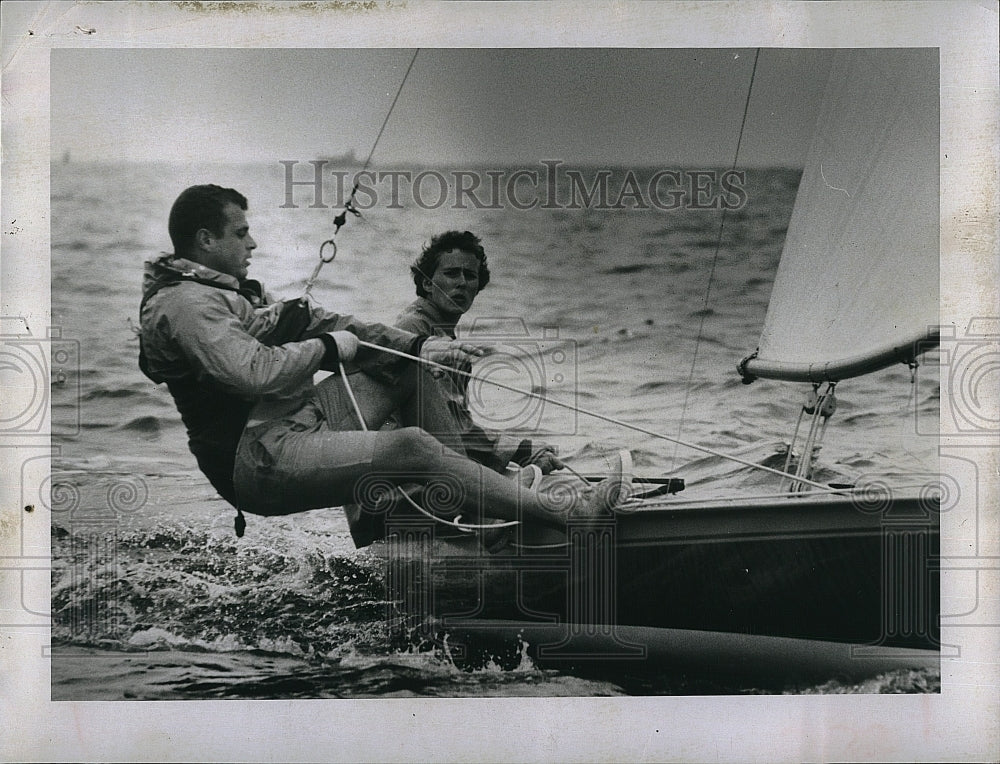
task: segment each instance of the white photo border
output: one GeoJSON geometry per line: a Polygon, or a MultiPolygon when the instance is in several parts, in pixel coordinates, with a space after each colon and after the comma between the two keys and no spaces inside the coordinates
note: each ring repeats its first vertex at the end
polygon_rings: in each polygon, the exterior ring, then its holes
{"type": "MultiPolygon", "coordinates": [[[[970,317],[997,315],[998,165],[997,4],[985,2],[750,2],[556,2],[539,3],[395,2],[266,3],[4,2],[3,41],[2,313],[39,328],[50,325],[49,203],[49,53],[54,48],[197,47],[937,47],[941,54],[942,323],[963,332],[970,317]]],[[[0,757],[10,760],[285,760],[705,761],[896,760],[996,760],[1000,752],[998,626],[943,630],[944,642],[961,645],[961,657],[942,660],[942,691],[939,695],[875,696],[557,698],[314,701],[51,702],[47,628],[0,630],[0,717],[4,718],[0,757]]],[[[996,509],[982,530],[992,534],[976,559],[986,597],[1000,600],[996,509]]],[[[963,454],[994,480],[979,487],[981,507],[997,507],[997,448],[963,454]]],[[[0,441],[3,475],[21,475],[21,462],[46,453],[45,444],[18,445],[0,441]]],[[[13,579],[34,562],[4,556],[0,564],[5,575],[0,612],[18,607],[13,579]]],[[[5,482],[0,530],[5,532],[23,486],[5,482]]],[[[29,530],[31,547],[48,551],[48,526],[29,530]]]]}

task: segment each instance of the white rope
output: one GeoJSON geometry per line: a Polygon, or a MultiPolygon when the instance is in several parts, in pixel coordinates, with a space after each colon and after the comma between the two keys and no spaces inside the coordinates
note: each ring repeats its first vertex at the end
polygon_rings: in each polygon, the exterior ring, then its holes
{"type": "Polygon", "coordinates": [[[456,516],[453,520],[446,520],[437,516],[421,507],[407,494],[403,491],[402,495],[410,505],[422,514],[440,523],[456,529],[462,532],[469,533],[479,530],[484,530],[497,529],[516,526],[520,524],[519,521],[506,521],[502,523],[492,524],[478,524],[460,523],[461,515],[456,516]]]}
{"type": "MultiPolygon", "coordinates": [[[[674,443],[695,450],[735,462],[748,467],[770,473],[786,479],[796,477],[780,470],[756,463],[707,447],[656,432],[640,426],[631,424],[597,412],[549,398],[541,394],[516,388],[484,377],[481,381],[523,395],[543,400],[553,405],[567,409],[659,439],[674,443]]],[[[472,378],[471,373],[390,348],[359,340],[359,345],[420,363],[433,368],[472,378]]],[[[797,481],[824,490],[828,487],[824,485],[804,478],[797,481]]]]}
{"type": "Polygon", "coordinates": [[[338,366],[339,372],[350,401],[353,407],[361,427],[362,431],[368,432],[369,430],[356,398],[353,392],[352,386],[350,384],[342,362],[338,357],[338,366]]]}
{"type": "MultiPolygon", "coordinates": [[[[420,513],[438,522],[465,533],[471,533],[477,530],[496,529],[519,525],[518,520],[495,524],[477,524],[459,523],[461,515],[456,516],[453,520],[446,520],[426,510],[414,501],[405,491],[401,491],[403,498],[420,513]]],[[[339,372],[345,388],[361,427],[362,431],[368,432],[369,430],[344,368],[342,361],[338,360],[339,372]]]]}

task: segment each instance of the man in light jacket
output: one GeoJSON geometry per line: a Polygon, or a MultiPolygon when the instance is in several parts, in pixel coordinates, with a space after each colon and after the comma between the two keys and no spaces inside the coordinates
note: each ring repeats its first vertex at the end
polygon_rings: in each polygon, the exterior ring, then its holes
{"type": "MultiPolygon", "coordinates": [[[[477,295],[489,282],[491,277],[486,254],[479,238],[469,231],[448,231],[433,237],[410,268],[418,297],[401,312],[394,323],[396,327],[413,333],[456,339],[456,324],[472,306],[477,295]]],[[[468,398],[469,377],[460,373],[446,373],[439,379],[445,399],[461,433],[464,447],[469,457],[501,473],[512,462],[522,467],[535,463],[545,475],[563,466],[552,446],[527,438],[515,437],[503,432],[487,430],[475,422],[469,409],[468,398]]],[[[471,364],[461,364],[458,371],[469,372],[471,364]]]]}

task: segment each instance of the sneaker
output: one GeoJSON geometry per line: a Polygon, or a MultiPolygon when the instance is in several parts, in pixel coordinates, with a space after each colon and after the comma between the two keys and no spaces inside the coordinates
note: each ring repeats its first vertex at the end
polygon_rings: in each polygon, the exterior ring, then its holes
{"type": "Polygon", "coordinates": [[[509,527],[496,528],[484,529],[480,534],[482,546],[489,554],[497,554],[507,548],[515,538],[514,528],[509,527]]]}
{"type": "Polygon", "coordinates": [[[628,499],[631,493],[633,464],[629,450],[622,449],[618,451],[612,465],[611,475],[595,486],[589,497],[571,512],[571,517],[596,518],[609,514],[628,499]]]}
{"type": "Polygon", "coordinates": [[[511,479],[517,481],[521,487],[530,490],[534,490],[538,488],[543,475],[541,469],[535,464],[530,464],[524,467],[521,467],[512,462],[508,464],[504,474],[511,479]]]}

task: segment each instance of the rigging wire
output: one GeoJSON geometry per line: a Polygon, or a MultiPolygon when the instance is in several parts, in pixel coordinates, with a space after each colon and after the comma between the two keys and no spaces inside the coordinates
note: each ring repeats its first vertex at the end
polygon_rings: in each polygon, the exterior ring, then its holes
{"type": "MultiPolygon", "coordinates": [[[[366,160],[361,172],[363,173],[367,170],[378,144],[393,112],[400,95],[411,72],[421,48],[416,48],[414,52],[403,78],[395,95],[366,160]]],[[[357,191],[358,183],[356,180],[354,190],[357,191]]],[[[352,199],[355,193],[352,192],[352,199]]]]}
{"type": "MultiPolygon", "coordinates": [[[[790,485],[790,490],[795,491],[799,489],[801,478],[810,476],[815,462],[815,453],[824,437],[829,419],[836,409],[835,382],[829,382],[825,391],[817,396],[819,385],[815,385],[813,393],[803,407],[803,412],[812,414],[811,424],[796,470],[796,480],[790,485]]],[[[795,441],[789,444],[789,455],[795,441]]]]}
{"type": "Polygon", "coordinates": [[[345,224],[348,212],[361,219],[361,212],[355,207],[354,202],[360,183],[360,176],[367,171],[378,145],[414,65],[420,49],[415,50],[381,126],[369,152],[361,171],[355,175],[355,181],[349,197],[345,203],[344,208],[334,219],[335,230],[333,235],[322,243],[319,250],[319,259],[312,273],[306,282],[302,295],[303,299],[309,295],[321,270],[324,265],[333,261],[337,253],[337,246],[335,238],[341,227],[345,224]],[[328,246],[332,251],[328,254],[323,254],[328,246]]]}
{"type": "MultiPolygon", "coordinates": [[[[804,417],[807,412],[805,405],[800,408],[799,414],[793,434],[788,446],[786,457],[783,469],[784,473],[789,473],[793,457],[793,450],[798,438],[799,431],[804,417]]],[[[786,490],[786,481],[783,479],[781,483],[781,489],[786,490]]],[[[788,483],[788,490],[792,487],[788,483]]]]}
{"type": "MultiPolygon", "coordinates": [[[[724,233],[728,207],[723,206],[722,215],[708,278],[694,350],[686,384],[680,419],[677,430],[677,438],[668,471],[673,473],[677,456],[677,450],[683,430],[698,353],[702,337],[721,244],[724,233]]],[[[745,128],[760,51],[757,47],[755,54],[744,107],[734,158],[730,169],[734,171],[737,166],[745,128]]]]}
{"type": "Polygon", "coordinates": [[[819,424],[827,394],[823,392],[815,401],[815,407],[811,413],[811,418],[809,430],[802,448],[802,452],[796,470],[796,479],[791,486],[792,491],[800,491],[800,479],[808,476],[812,468],[813,456],[819,424]]]}
{"type": "MultiPolygon", "coordinates": [[[[783,478],[795,477],[779,470],[704,446],[661,433],[578,406],[547,397],[543,394],[517,388],[495,380],[483,378],[481,381],[518,394],[543,400],[547,403],[579,413],[659,439],[738,463],[744,466],[776,475],[783,478]]],[[[420,363],[426,366],[466,377],[473,378],[471,373],[390,348],[359,340],[360,346],[420,363]]],[[[803,478],[799,482],[826,490],[828,486],[803,478]]]]}

